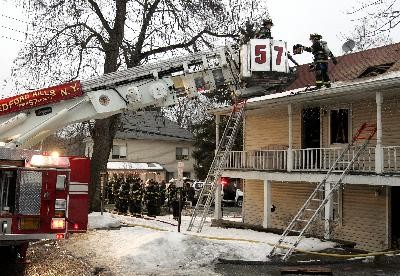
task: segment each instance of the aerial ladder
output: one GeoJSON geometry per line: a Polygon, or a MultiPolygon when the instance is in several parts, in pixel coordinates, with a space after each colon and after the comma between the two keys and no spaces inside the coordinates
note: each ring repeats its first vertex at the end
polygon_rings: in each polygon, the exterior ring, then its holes
{"type": "Polygon", "coordinates": [[[285,261],[289,258],[303,238],[306,232],[311,226],[321,212],[341,186],[345,177],[352,168],[354,163],[365,149],[376,132],[376,124],[367,123],[363,123],[360,127],[350,143],[346,146],[327,172],[325,176],[316,187],[309,197],[291,221],[279,239],[272,248],[267,257],[271,258],[277,255],[281,255],[281,260],[285,261]],[[354,145],[358,141],[362,141],[361,145],[354,145]],[[327,186],[330,189],[326,190],[327,186]]]}
{"type": "Polygon", "coordinates": [[[58,129],[70,124],[95,119],[100,119],[129,110],[138,110],[149,106],[164,107],[176,104],[179,97],[197,97],[200,93],[196,84],[196,78],[203,78],[207,92],[211,92],[223,85],[229,85],[235,90],[239,82],[238,56],[227,47],[221,47],[208,51],[195,53],[185,56],[140,66],[125,70],[107,74],[89,80],[72,82],[31,92],[0,100],[0,141],[6,148],[29,148],[53,133],[58,129]]]}

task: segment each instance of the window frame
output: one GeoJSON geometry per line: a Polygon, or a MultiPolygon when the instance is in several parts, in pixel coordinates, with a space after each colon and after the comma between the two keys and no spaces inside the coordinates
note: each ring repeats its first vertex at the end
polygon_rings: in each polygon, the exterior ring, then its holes
{"type": "Polygon", "coordinates": [[[126,159],[127,157],[127,145],[113,144],[111,151],[111,159],[126,159]],[[118,154],[114,154],[114,147],[118,147],[118,154]],[[124,148],[125,150],[125,155],[121,155],[121,148],[124,148]]]}
{"type": "Polygon", "coordinates": [[[328,128],[328,144],[331,146],[337,146],[346,145],[351,141],[352,137],[352,119],[351,121],[352,115],[352,110],[351,106],[345,105],[344,106],[340,106],[331,108],[328,110],[328,121],[329,119],[328,128]],[[337,110],[348,110],[347,126],[348,130],[347,137],[347,142],[345,143],[340,143],[332,142],[332,111],[337,110]]]}
{"type": "Polygon", "coordinates": [[[190,151],[189,147],[176,147],[175,154],[175,156],[176,160],[180,161],[181,160],[189,160],[190,152],[190,151]],[[188,150],[187,151],[187,155],[182,154],[184,153],[184,149],[188,150]],[[178,149],[181,149],[181,153],[179,156],[178,153],[178,149]],[[179,158],[180,157],[182,158],[179,158]]]}

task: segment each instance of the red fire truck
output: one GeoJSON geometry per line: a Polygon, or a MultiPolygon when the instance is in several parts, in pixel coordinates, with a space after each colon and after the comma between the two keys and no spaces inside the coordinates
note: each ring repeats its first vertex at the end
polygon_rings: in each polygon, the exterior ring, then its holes
{"type": "MultiPolygon", "coordinates": [[[[21,258],[24,258],[29,241],[44,239],[68,239],[69,233],[86,231],[88,218],[88,184],[90,180],[89,159],[81,157],[66,157],[41,154],[35,151],[22,149],[34,146],[58,129],[73,123],[104,118],[129,110],[137,110],[150,106],[163,107],[173,105],[179,102],[179,97],[197,97],[201,91],[209,92],[219,89],[221,85],[230,86],[236,95],[242,94],[248,97],[253,91],[242,87],[240,77],[250,77],[252,71],[270,71],[269,62],[259,63],[257,68],[251,68],[253,56],[258,54],[267,55],[267,50],[254,54],[253,48],[259,49],[260,44],[267,45],[263,49],[270,49],[271,40],[257,40],[255,45],[249,44],[241,50],[241,68],[239,68],[239,57],[238,52],[229,47],[221,47],[205,52],[198,52],[184,57],[180,57],[108,74],[85,81],[75,81],[7,98],[0,99],[0,246],[15,246],[21,258]]],[[[282,62],[279,56],[279,63],[283,70],[287,70],[287,59],[282,62]]]]}
{"type": "Polygon", "coordinates": [[[88,220],[88,184],[90,179],[89,170],[89,159],[82,157],[62,157],[55,155],[43,155],[31,150],[20,150],[1,148],[0,153],[0,241],[0,245],[13,247],[23,261],[29,241],[44,239],[67,239],[70,232],[86,232],[88,220]]]}

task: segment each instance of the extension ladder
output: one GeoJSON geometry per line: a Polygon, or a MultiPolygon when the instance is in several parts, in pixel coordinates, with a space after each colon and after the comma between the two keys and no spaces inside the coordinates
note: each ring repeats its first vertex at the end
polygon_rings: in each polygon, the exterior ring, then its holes
{"type": "Polygon", "coordinates": [[[312,193],[289,224],[279,239],[270,252],[267,257],[270,258],[276,255],[282,255],[281,259],[284,261],[291,255],[301,240],[305,233],[322,209],[328,202],[332,196],[339,188],[344,178],[349,172],[353,164],[365,149],[376,131],[376,125],[363,123],[352,140],[342,152],[330,168],[325,176],[312,193]],[[350,162],[348,157],[356,141],[360,140],[364,140],[361,146],[357,146],[354,154],[350,162]],[[325,192],[325,184],[331,184],[331,189],[325,192]],[[338,179],[332,179],[332,177],[335,173],[339,173],[340,175],[338,179]],[[287,251],[282,253],[276,251],[278,248],[283,248],[287,251]],[[321,192],[326,195],[321,199],[320,195],[321,192]],[[290,234],[294,235],[296,237],[289,237],[290,234]],[[318,204],[318,208],[314,206],[318,204]]]}
{"type": "Polygon", "coordinates": [[[197,232],[201,232],[203,226],[207,216],[210,207],[215,197],[215,191],[223,170],[223,166],[226,162],[229,152],[232,148],[237,134],[242,121],[246,103],[247,102],[243,101],[234,105],[226,126],[207,176],[201,191],[196,205],[191,217],[187,231],[191,231],[193,228],[197,228],[197,232]]]}

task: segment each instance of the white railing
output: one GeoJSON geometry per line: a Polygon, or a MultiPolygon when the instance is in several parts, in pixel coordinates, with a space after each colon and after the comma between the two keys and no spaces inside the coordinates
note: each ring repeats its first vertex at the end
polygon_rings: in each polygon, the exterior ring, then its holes
{"type": "Polygon", "coordinates": [[[257,151],[233,151],[229,152],[229,153],[225,167],[225,169],[243,169],[266,170],[283,170],[283,171],[287,169],[287,150],[261,150],[257,151]]]}
{"type": "MultiPolygon", "coordinates": [[[[287,161],[288,150],[260,150],[258,151],[233,151],[229,152],[226,164],[224,168],[233,170],[237,169],[275,171],[287,171],[287,161]]],[[[297,149],[292,149],[293,157],[293,171],[328,171],[343,151],[343,148],[319,148],[297,149]]],[[[400,173],[400,146],[383,146],[383,172],[388,173],[400,173]]],[[[351,171],[373,173],[375,172],[375,147],[367,147],[365,151],[361,153],[350,169],[351,171]]],[[[351,161],[355,155],[358,148],[354,147],[344,157],[344,161],[351,161]]],[[[345,164],[342,163],[342,167],[338,167],[338,169],[344,169],[345,164]]]]}
{"type": "Polygon", "coordinates": [[[384,146],[383,149],[383,166],[384,172],[399,172],[400,170],[400,164],[398,163],[400,160],[400,146],[384,146]]]}
{"type": "MultiPolygon", "coordinates": [[[[302,171],[327,171],[334,163],[339,157],[343,150],[343,148],[308,148],[306,149],[297,149],[293,150],[294,161],[293,170],[302,171]]],[[[363,152],[361,154],[353,164],[351,170],[355,171],[370,172],[375,172],[375,148],[369,147],[363,152]]],[[[349,152],[344,155],[343,161],[351,161],[357,152],[357,148],[352,148],[349,152]]],[[[344,169],[343,164],[341,169],[344,169]]]]}

